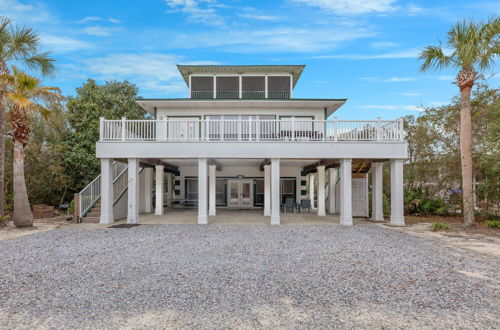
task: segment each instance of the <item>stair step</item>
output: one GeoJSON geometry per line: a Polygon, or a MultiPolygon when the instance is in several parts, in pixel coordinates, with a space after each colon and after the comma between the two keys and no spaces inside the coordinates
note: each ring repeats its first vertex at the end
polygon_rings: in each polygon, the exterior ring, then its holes
{"type": "Polygon", "coordinates": [[[99,207],[95,207],[90,210],[92,211],[99,211],[102,209],[99,207]]]}
{"type": "Polygon", "coordinates": [[[100,218],[98,217],[93,217],[87,216],[82,219],[82,223],[99,223],[100,218]]]}
{"type": "Polygon", "coordinates": [[[100,211],[96,211],[92,210],[86,214],[88,215],[86,216],[91,217],[99,217],[100,215],[100,211]]]}

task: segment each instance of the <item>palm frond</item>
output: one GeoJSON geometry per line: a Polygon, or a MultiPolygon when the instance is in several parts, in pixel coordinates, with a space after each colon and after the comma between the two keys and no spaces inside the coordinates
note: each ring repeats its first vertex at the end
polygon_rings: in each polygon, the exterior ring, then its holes
{"type": "Polygon", "coordinates": [[[7,44],[9,43],[10,39],[10,35],[11,19],[5,16],[0,16],[0,58],[2,58],[2,54],[3,54],[7,44]]]}
{"type": "Polygon", "coordinates": [[[52,74],[55,70],[54,61],[56,60],[51,57],[52,52],[43,52],[41,53],[36,53],[32,54],[26,58],[22,59],[22,60],[27,67],[32,70],[39,70],[43,75],[47,75],[52,74]]]}
{"type": "Polygon", "coordinates": [[[450,66],[453,62],[452,56],[446,56],[441,45],[438,46],[429,46],[425,47],[423,51],[419,55],[419,59],[425,61],[421,64],[420,69],[422,71],[426,71],[430,69],[441,69],[450,66]]]}
{"type": "Polygon", "coordinates": [[[32,54],[36,52],[39,45],[39,36],[32,28],[28,27],[15,27],[12,32],[12,41],[7,53],[7,58],[23,58],[28,57],[32,54]]]}

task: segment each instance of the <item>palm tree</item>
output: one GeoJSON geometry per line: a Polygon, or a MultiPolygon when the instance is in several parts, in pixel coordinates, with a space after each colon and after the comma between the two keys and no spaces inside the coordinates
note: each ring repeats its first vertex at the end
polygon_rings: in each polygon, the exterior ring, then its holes
{"type": "MultiPolygon", "coordinates": [[[[38,50],[40,46],[39,37],[31,28],[14,26],[9,18],[0,15],[0,74],[10,74],[8,63],[21,63],[29,69],[41,72],[43,74],[48,74],[52,73],[54,69],[53,60],[48,52],[41,52],[38,50]]],[[[5,110],[3,101],[6,87],[0,84],[0,216],[4,215],[5,196],[4,177],[5,146],[4,135],[5,110]]]]}
{"type": "Polygon", "coordinates": [[[472,130],[470,96],[474,84],[479,77],[478,71],[484,70],[493,67],[495,58],[500,54],[500,18],[496,16],[485,22],[476,23],[471,20],[464,20],[455,24],[449,32],[446,45],[450,52],[445,51],[441,43],[437,46],[427,46],[420,54],[419,59],[424,61],[421,65],[420,70],[439,69],[451,67],[459,70],[455,84],[459,87],[461,111],[460,122],[460,142],[462,177],[463,211],[465,226],[474,226],[473,177],[472,142],[472,130]]]}
{"type": "Polygon", "coordinates": [[[12,138],[14,146],[13,165],[14,210],[12,219],[17,227],[21,227],[32,226],[33,218],[28,198],[24,175],[24,164],[25,148],[29,141],[31,129],[30,122],[34,114],[39,113],[46,119],[50,117],[51,111],[43,106],[44,103],[59,101],[61,99],[60,90],[54,87],[45,87],[40,85],[40,80],[21,71],[16,67],[12,65],[12,74],[4,74],[0,75],[0,81],[5,87],[4,102],[9,110],[10,120],[12,127],[12,138]]]}

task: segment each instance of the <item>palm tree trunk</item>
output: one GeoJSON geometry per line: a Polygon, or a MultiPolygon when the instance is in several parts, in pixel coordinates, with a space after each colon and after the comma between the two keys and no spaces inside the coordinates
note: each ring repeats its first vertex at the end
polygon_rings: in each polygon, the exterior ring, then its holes
{"type": "Polygon", "coordinates": [[[0,91],[0,216],[5,215],[5,167],[5,143],[4,138],[5,116],[5,109],[3,105],[3,93],[4,92],[0,91]]]}
{"type": "Polygon", "coordinates": [[[471,112],[470,97],[472,88],[472,84],[468,84],[460,89],[461,96],[461,116],[460,139],[461,159],[462,181],[463,203],[463,210],[464,222],[466,226],[471,227],[475,225],[474,214],[473,189],[473,170],[472,147],[472,129],[471,112]]]}
{"type": "Polygon", "coordinates": [[[24,159],[25,153],[23,143],[14,139],[13,173],[14,206],[14,209],[12,219],[16,227],[23,227],[32,226],[33,222],[33,217],[30,206],[27,193],[24,174],[24,159]]]}

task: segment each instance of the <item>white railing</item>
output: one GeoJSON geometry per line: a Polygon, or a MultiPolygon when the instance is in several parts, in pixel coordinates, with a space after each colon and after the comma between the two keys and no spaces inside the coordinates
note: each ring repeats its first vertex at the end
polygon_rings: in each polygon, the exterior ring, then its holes
{"type": "MultiPolygon", "coordinates": [[[[101,185],[101,175],[98,175],[95,179],[84,188],[82,190],[79,194],[78,203],[79,201],[79,217],[82,218],[93,206],[99,199],[101,195],[100,189],[101,185]]],[[[114,162],[113,165],[114,190],[116,193],[116,189],[120,189],[120,187],[115,188],[116,182],[121,181],[122,177],[126,176],[127,172],[127,165],[123,163],[119,162],[114,162]]],[[[127,179],[124,180],[127,182],[127,179]]]]}
{"type": "Polygon", "coordinates": [[[128,120],[124,118],[120,120],[106,120],[101,117],[100,126],[100,141],[157,141],[190,142],[213,141],[213,142],[230,141],[272,142],[276,141],[287,142],[309,142],[368,141],[391,142],[404,140],[403,120],[383,120],[379,119],[370,121],[350,120],[315,120],[293,119],[267,120],[246,119],[234,120],[215,120],[205,119],[187,120],[183,119],[145,120],[128,120]]]}

